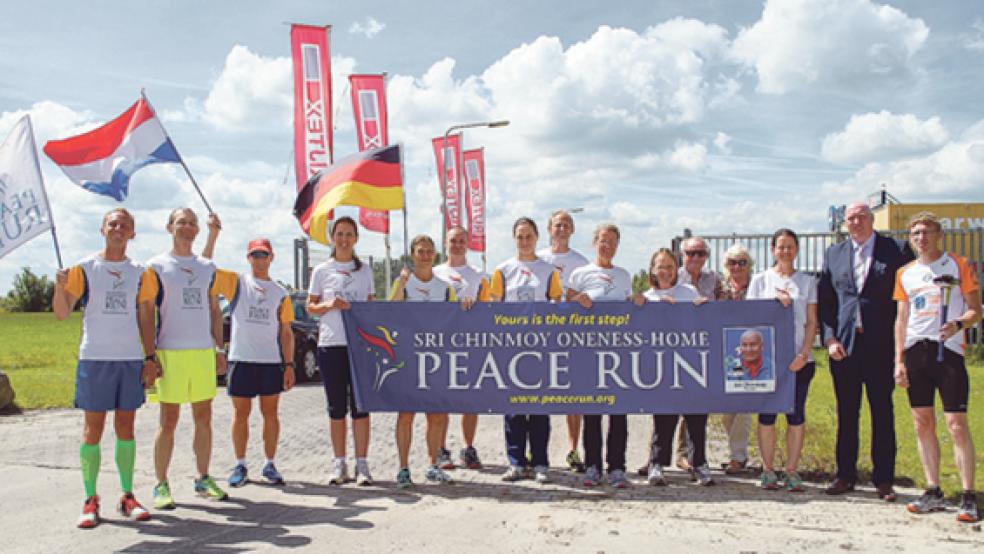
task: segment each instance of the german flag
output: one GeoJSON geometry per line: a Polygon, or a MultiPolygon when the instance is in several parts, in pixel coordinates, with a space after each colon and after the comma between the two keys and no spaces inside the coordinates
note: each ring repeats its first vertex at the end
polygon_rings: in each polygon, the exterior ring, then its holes
{"type": "Polygon", "coordinates": [[[344,159],[311,177],[298,193],[293,212],[305,232],[315,241],[328,245],[327,226],[329,213],[336,207],[342,205],[357,206],[378,210],[398,210],[404,208],[400,144],[363,151],[344,159]]]}

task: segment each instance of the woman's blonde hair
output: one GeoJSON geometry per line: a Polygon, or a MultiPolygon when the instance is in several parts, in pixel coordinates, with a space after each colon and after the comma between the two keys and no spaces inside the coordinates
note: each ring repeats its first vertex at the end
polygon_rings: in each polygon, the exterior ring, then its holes
{"type": "Polygon", "coordinates": [[[730,273],[727,262],[731,260],[743,257],[748,260],[749,273],[751,274],[754,266],[754,261],[746,247],[740,243],[735,243],[725,251],[722,261],[722,272],[725,279],[730,278],[730,273]]]}

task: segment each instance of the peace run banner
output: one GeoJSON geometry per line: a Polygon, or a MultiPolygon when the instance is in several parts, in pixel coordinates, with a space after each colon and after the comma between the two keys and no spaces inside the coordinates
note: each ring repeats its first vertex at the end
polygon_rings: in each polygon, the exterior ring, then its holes
{"type": "Polygon", "coordinates": [[[367,411],[552,414],[707,413],[772,413],[793,411],[794,374],[787,369],[794,356],[793,314],[774,300],[710,302],[703,305],[658,303],[598,303],[589,311],[574,303],[548,304],[481,303],[466,312],[456,303],[353,303],[351,310],[343,311],[357,405],[367,411]]]}

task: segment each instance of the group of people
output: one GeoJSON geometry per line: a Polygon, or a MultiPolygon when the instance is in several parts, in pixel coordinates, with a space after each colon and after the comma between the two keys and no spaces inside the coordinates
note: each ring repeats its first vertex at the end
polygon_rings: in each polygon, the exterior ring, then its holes
{"type": "MultiPolygon", "coordinates": [[[[858,480],[859,422],[862,389],[871,409],[873,480],[878,497],[893,503],[896,449],[892,392],[896,385],[907,389],[928,489],[906,507],[912,513],[927,513],[947,507],[939,483],[939,450],[933,405],[939,390],[963,488],[957,518],[968,523],[979,520],[974,484],[975,456],[967,419],[969,380],[964,360],[965,330],[981,320],[981,296],[975,272],[961,256],[941,250],[942,228],[934,215],[922,212],[911,220],[909,244],[874,233],[873,214],[863,202],[848,206],[845,221],[850,239],[829,247],[819,278],[795,268],[799,237],[790,229],[778,229],[771,239],[772,265],[756,274],[749,250],[737,243],[725,252],[721,274],[707,266],[709,250],[703,238],[687,237],[678,252],[661,247],[649,258],[649,290],[634,294],[631,273],[614,263],[621,236],[617,225],[599,224],[592,234],[593,260],[569,248],[575,221],[565,210],[549,217],[550,247],[537,252],[538,228],[533,219],[519,218],[512,227],[516,255],[498,265],[489,277],[467,264],[467,230],[456,226],[447,232],[447,261],[435,267],[436,248],[433,239],[423,234],[411,240],[412,269],[404,268],[391,286],[388,301],[458,301],[466,311],[477,302],[575,302],[587,310],[597,302],[704,302],[773,299],[793,310],[795,356],[786,368],[762,367],[757,356],[748,356],[745,372],[789,371],[795,373],[795,410],[786,415],[785,466],[776,470],[777,414],[757,414],[762,489],[804,491],[798,465],[804,442],[807,396],[815,371],[813,347],[817,334],[828,352],[837,402],[837,477],[824,492],[835,496],[853,490],[858,480]]],[[[133,217],[123,209],[112,210],[102,219],[106,248],[56,276],[55,315],[64,319],[79,301],[85,308],[75,404],[86,412],[80,455],[86,498],[79,527],[98,524],[96,481],[105,412],[115,410],[116,454],[123,494],[119,504],[122,515],[140,520],[151,517],[132,495],[134,411],[144,402],[144,387],[155,387],[162,411],[155,446],[155,508],[174,508],[167,476],[180,404],[191,403],[195,424],[194,447],[199,473],[193,488],[213,500],[227,497],[208,474],[211,449],[211,400],[215,393],[215,376],[227,368],[217,296],[229,298],[231,315],[228,391],[234,406],[232,440],[237,462],[227,482],[234,487],[247,483],[246,447],[251,398],[259,396],[266,460],[261,476],[273,483],[284,483],[274,463],[279,427],[277,412],[279,394],[294,385],[290,298],[268,275],[274,252],[266,239],[251,240],[246,250],[251,272],[238,274],[217,269],[209,259],[221,226],[214,214],[209,219],[210,236],[202,257],[190,251],[198,229],[196,214],[184,207],[171,213],[167,226],[174,248],[141,266],[125,257],[126,244],[134,235],[133,217]]],[[[312,270],[306,310],[319,318],[318,362],[326,396],[333,459],[329,482],[338,485],[351,481],[345,444],[350,420],[355,449],[354,481],[363,486],[373,482],[368,461],[371,416],[356,404],[341,312],[355,303],[375,300],[373,271],[354,253],[360,230],[353,218],[341,217],[331,227],[332,257],[312,270]]],[[[601,415],[567,415],[568,467],[581,474],[584,487],[626,487],[627,415],[611,414],[604,434],[601,415]]],[[[641,473],[652,486],[666,486],[676,437],[676,464],[702,486],[714,483],[706,452],[708,414],[653,415],[653,433],[641,473]]],[[[511,414],[503,416],[507,467],[502,480],[549,482],[550,418],[545,415],[511,414]]],[[[427,413],[426,417],[427,481],[451,483],[447,470],[457,467],[447,446],[448,414],[427,413]]],[[[724,414],[730,458],[722,467],[728,474],[741,473],[749,462],[750,414],[724,414]]],[[[400,466],[395,482],[400,489],[413,486],[409,462],[414,413],[399,413],[394,434],[400,466]]],[[[477,470],[482,463],[474,445],[478,415],[463,413],[460,466],[477,470]]],[[[741,336],[741,353],[762,351],[762,337],[741,336]]]]}

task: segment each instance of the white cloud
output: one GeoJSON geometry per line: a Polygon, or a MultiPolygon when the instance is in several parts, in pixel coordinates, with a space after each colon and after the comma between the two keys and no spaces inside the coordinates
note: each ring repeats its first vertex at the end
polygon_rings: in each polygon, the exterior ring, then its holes
{"type": "Polygon", "coordinates": [[[632,159],[631,163],[634,168],[648,171],[660,169],[688,173],[699,173],[707,168],[707,148],[703,144],[680,141],[672,150],[667,150],[661,153],[647,153],[632,159]]]}
{"type": "Polygon", "coordinates": [[[961,200],[966,201],[971,194],[979,194],[984,187],[984,120],[981,120],[962,134],[958,139],[949,142],[930,154],[891,162],[875,162],[867,164],[845,181],[824,183],[823,189],[825,193],[842,199],[859,198],[885,184],[890,192],[904,201],[912,202],[918,199],[961,200]]]}
{"type": "Polygon", "coordinates": [[[29,109],[7,111],[0,113],[0,137],[5,137],[9,131],[23,116],[30,115],[39,151],[47,140],[66,138],[90,130],[102,123],[90,111],[78,111],[72,108],[56,102],[46,100],[34,103],[29,109]]]}
{"type": "Polygon", "coordinates": [[[884,110],[877,113],[869,113],[852,116],[843,131],[829,134],[822,141],[822,156],[833,163],[852,163],[862,161],[886,160],[935,150],[948,141],[949,135],[937,116],[924,120],[920,120],[912,114],[897,115],[884,110]]]}
{"type": "MultiPolygon", "coordinates": [[[[185,122],[204,121],[217,129],[225,131],[240,131],[244,129],[289,129],[291,125],[293,105],[293,79],[291,58],[287,57],[270,57],[259,55],[242,45],[234,45],[226,57],[222,70],[212,84],[207,97],[203,100],[193,97],[186,98],[180,110],[162,110],[161,115],[166,121],[185,122]]],[[[334,105],[341,101],[347,76],[355,69],[355,59],[334,55],[331,60],[333,84],[332,93],[334,105]]],[[[347,118],[341,118],[342,129],[353,126],[347,118]]]]}
{"type": "Polygon", "coordinates": [[[365,23],[353,22],[347,31],[351,34],[363,34],[366,38],[371,39],[385,29],[386,24],[379,21],[372,17],[367,17],[365,23]]]}
{"type": "Polygon", "coordinates": [[[734,42],[733,53],[736,59],[755,69],[759,79],[758,90],[765,93],[780,94],[816,83],[856,87],[869,83],[874,79],[907,76],[911,71],[910,60],[928,39],[929,29],[922,19],[910,17],[899,9],[865,0],[834,0],[819,2],[812,0],[767,0],[760,19],[750,27],[742,29],[734,42]]]}
{"type": "Polygon", "coordinates": [[[726,155],[730,155],[732,152],[730,144],[732,137],[727,134],[723,132],[717,132],[717,133],[713,141],[714,145],[719,152],[726,155]]]}
{"type": "Polygon", "coordinates": [[[972,32],[965,35],[964,40],[964,47],[969,50],[977,52],[981,52],[984,51],[984,19],[978,18],[971,24],[972,32]]]}

